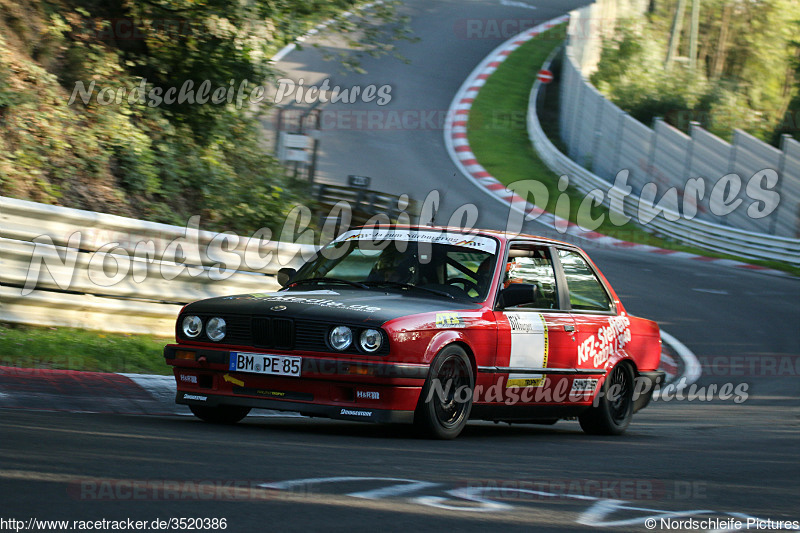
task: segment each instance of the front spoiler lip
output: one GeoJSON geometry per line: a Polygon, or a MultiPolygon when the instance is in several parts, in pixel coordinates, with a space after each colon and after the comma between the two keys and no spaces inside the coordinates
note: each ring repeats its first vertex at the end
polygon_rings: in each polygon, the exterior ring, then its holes
{"type": "Polygon", "coordinates": [[[291,412],[297,412],[303,415],[361,422],[386,423],[397,423],[408,424],[413,422],[415,412],[409,411],[378,409],[353,406],[338,406],[304,403],[280,400],[246,397],[238,397],[197,392],[190,392],[178,391],[176,397],[177,404],[213,407],[221,405],[231,405],[291,412]]]}

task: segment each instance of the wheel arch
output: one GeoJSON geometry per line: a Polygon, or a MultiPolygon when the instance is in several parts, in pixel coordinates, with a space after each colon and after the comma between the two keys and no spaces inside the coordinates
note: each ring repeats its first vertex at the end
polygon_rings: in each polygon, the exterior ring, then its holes
{"type": "Polygon", "coordinates": [[[475,353],[471,346],[465,337],[456,331],[449,330],[443,331],[434,336],[429,344],[426,356],[426,363],[431,364],[438,353],[445,348],[449,346],[454,345],[461,347],[465,352],[470,363],[475,381],[477,381],[477,362],[475,353]]]}
{"type": "Polygon", "coordinates": [[[616,367],[620,365],[626,365],[630,366],[635,380],[639,375],[639,370],[634,358],[631,355],[624,351],[620,351],[615,353],[609,360],[606,365],[606,371],[601,380],[599,381],[592,399],[594,404],[597,398],[598,394],[600,394],[607,378],[616,367]]]}

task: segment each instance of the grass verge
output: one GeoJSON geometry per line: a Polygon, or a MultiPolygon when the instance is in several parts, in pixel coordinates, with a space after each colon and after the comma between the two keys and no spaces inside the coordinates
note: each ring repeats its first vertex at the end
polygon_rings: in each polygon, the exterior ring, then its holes
{"type": "Polygon", "coordinates": [[[23,368],[60,369],[87,371],[137,373],[169,375],[172,369],[165,364],[162,354],[163,348],[172,339],[145,335],[116,334],[70,328],[26,326],[6,324],[0,324],[0,366],[9,366],[23,368]]]}
{"type": "MultiPolygon", "coordinates": [[[[549,55],[563,40],[566,26],[559,26],[548,31],[522,45],[507,58],[488,79],[473,103],[468,121],[468,139],[472,151],[481,165],[498,180],[505,185],[521,180],[537,179],[549,192],[546,205],[538,205],[551,213],[556,212],[556,203],[561,193],[558,188],[559,175],[551,171],[534,150],[527,133],[527,111],[529,94],[538,72],[549,55]]],[[[606,206],[591,208],[592,218],[603,216],[603,222],[595,231],[627,241],[706,256],[731,259],[784,271],[800,276],[800,268],[779,261],[761,261],[708,251],[663,238],[645,231],[633,222],[618,226],[610,223],[606,206]]],[[[558,136],[558,86],[554,83],[548,86],[540,119],[548,136],[555,145],[564,148],[558,136]]],[[[576,222],[578,209],[585,196],[571,185],[564,193],[570,198],[569,221],[576,222]]]]}

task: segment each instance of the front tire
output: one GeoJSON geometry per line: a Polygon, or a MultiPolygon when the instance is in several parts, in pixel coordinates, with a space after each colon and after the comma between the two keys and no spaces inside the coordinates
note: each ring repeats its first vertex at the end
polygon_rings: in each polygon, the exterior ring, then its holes
{"type": "Polygon", "coordinates": [[[620,435],[624,433],[631,421],[633,413],[634,375],[631,366],[622,362],[616,366],[607,377],[600,393],[602,395],[595,406],[591,407],[579,416],[579,423],[585,433],[598,435],[620,435]]]}
{"type": "Polygon", "coordinates": [[[189,405],[191,412],[197,417],[206,422],[217,424],[222,424],[229,425],[237,423],[247,416],[251,409],[250,407],[222,405],[213,407],[193,405],[189,405]]]}
{"type": "Polygon", "coordinates": [[[414,424],[427,436],[440,439],[453,439],[461,433],[469,417],[473,399],[474,377],[471,364],[464,349],[456,345],[450,345],[441,350],[432,363],[428,378],[425,383],[415,413],[414,424]]]}

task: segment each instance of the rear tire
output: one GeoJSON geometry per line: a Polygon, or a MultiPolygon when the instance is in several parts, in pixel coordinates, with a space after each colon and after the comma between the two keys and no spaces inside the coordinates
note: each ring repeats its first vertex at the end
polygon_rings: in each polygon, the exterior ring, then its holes
{"type": "Polygon", "coordinates": [[[414,423],[426,436],[441,439],[453,439],[460,434],[468,421],[473,399],[474,377],[471,364],[465,351],[457,345],[450,345],[441,350],[432,363],[429,374],[422,391],[415,414],[414,423]]]}
{"type": "Polygon", "coordinates": [[[620,435],[624,433],[631,421],[633,413],[634,374],[630,365],[626,363],[620,363],[608,375],[601,390],[602,397],[597,401],[597,405],[590,408],[579,416],[580,427],[588,434],[603,435],[620,435]]]}
{"type": "Polygon", "coordinates": [[[213,407],[205,406],[190,405],[189,407],[192,413],[197,417],[206,422],[217,424],[223,424],[228,425],[237,423],[247,416],[251,409],[250,407],[222,405],[213,407]]]}

